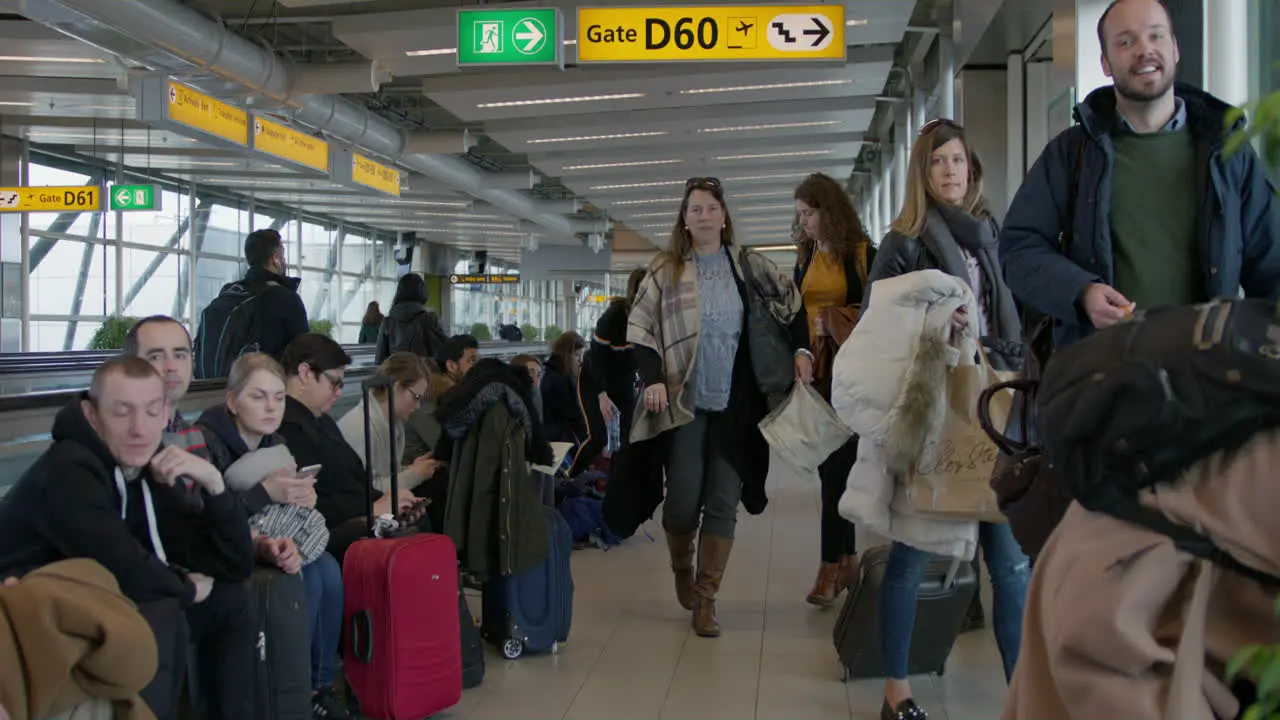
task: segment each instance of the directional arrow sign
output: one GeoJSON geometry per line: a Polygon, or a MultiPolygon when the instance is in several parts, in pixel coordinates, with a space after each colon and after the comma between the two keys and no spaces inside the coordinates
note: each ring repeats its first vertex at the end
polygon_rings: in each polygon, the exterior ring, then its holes
{"type": "Polygon", "coordinates": [[[39,186],[0,188],[0,212],[89,212],[101,210],[101,187],[80,185],[51,187],[39,186]]]}
{"type": "Polygon", "coordinates": [[[518,65],[554,65],[562,67],[562,25],[558,8],[526,8],[513,9],[488,8],[480,9],[462,9],[458,11],[457,63],[459,67],[518,65]]]}
{"type": "Polygon", "coordinates": [[[802,32],[806,36],[817,36],[810,46],[815,48],[820,46],[822,42],[828,38],[831,33],[830,28],[823,22],[823,18],[815,16],[811,18],[815,27],[811,29],[807,29],[802,32]]]}
{"type": "MultiPolygon", "coordinates": [[[[836,35],[832,28],[841,28],[827,13],[805,12],[790,12],[772,17],[767,24],[769,44],[776,50],[797,55],[822,52],[832,45],[836,35]]],[[[840,50],[843,57],[843,48],[834,48],[840,50]]]]}
{"type": "Polygon", "coordinates": [[[518,51],[525,54],[534,54],[543,46],[546,35],[545,28],[540,21],[535,18],[524,18],[517,25],[514,37],[518,51]]]}
{"type": "Polygon", "coordinates": [[[110,191],[110,211],[160,211],[160,195],[155,185],[113,185],[110,191]]]}

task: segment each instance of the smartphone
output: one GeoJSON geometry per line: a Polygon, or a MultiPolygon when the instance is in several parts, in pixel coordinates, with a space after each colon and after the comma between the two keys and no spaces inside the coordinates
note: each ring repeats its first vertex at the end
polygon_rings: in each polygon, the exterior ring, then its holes
{"type": "Polygon", "coordinates": [[[317,476],[323,465],[317,464],[315,465],[305,467],[297,471],[296,476],[300,478],[317,476]]]}

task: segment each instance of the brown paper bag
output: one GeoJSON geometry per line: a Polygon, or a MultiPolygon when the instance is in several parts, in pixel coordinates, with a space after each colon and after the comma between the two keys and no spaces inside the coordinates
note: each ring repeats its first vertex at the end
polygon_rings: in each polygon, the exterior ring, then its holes
{"type": "MultiPolygon", "coordinates": [[[[979,363],[956,366],[948,378],[946,418],[938,438],[927,443],[918,462],[901,482],[901,491],[895,494],[894,510],[905,514],[937,517],[956,520],[1005,521],[989,483],[999,450],[978,422],[978,398],[987,387],[1014,377],[1016,373],[995,371],[983,351],[979,351],[979,363]]],[[[1008,421],[1013,401],[1013,391],[995,395],[990,406],[992,424],[1003,428],[1008,421]]]]}

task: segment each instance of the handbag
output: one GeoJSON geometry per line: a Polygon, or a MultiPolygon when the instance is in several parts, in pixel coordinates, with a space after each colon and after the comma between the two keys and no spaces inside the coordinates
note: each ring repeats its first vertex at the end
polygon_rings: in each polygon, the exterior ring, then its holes
{"type": "Polygon", "coordinates": [[[795,383],[787,399],[758,424],[765,439],[777,454],[798,470],[809,473],[816,473],[819,465],[848,442],[855,434],[836,414],[827,401],[812,387],[805,383],[795,383]]]}
{"type": "Polygon", "coordinates": [[[850,306],[829,306],[818,310],[827,334],[818,337],[812,348],[814,356],[814,388],[825,401],[830,402],[833,379],[833,367],[835,357],[840,347],[851,334],[861,316],[861,305],[850,306]]]}
{"type": "MultiPolygon", "coordinates": [[[[1010,378],[1014,374],[995,370],[980,345],[976,363],[961,364],[951,369],[948,376],[945,417],[938,437],[927,442],[919,458],[899,482],[901,491],[895,494],[893,509],[905,515],[991,522],[1005,522],[990,481],[999,451],[995,442],[987,435],[978,413],[979,401],[986,390],[1010,378]]],[[[994,394],[987,406],[995,405],[999,416],[996,421],[1002,425],[1008,420],[1013,400],[1012,390],[994,394]]]]}
{"type": "Polygon", "coordinates": [[[794,381],[794,351],[788,330],[773,311],[760,286],[745,249],[739,253],[739,262],[746,288],[747,308],[746,332],[753,373],[762,392],[767,394],[786,393],[794,381]]]}

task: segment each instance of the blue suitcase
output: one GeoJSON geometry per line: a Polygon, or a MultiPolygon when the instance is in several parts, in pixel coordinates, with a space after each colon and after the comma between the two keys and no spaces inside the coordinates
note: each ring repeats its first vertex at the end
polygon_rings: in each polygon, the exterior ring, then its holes
{"type": "Polygon", "coordinates": [[[555,508],[541,508],[546,514],[550,534],[549,553],[545,561],[534,567],[508,577],[495,579],[484,585],[482,599],[482,632],[486,639],[501,650],[505,658],[514,660],[526,653],[537,654],[557,651],[559,643],[567,641],[571,624],[574,588],[570,565],[573,546],[570,528],[555,508]]]}

